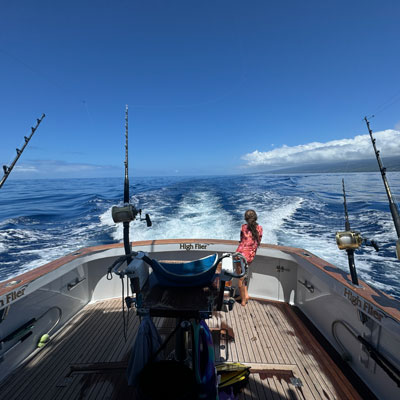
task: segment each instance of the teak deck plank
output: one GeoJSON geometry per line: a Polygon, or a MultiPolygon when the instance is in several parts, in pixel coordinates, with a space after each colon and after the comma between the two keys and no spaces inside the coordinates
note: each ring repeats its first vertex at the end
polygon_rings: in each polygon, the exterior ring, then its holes
{"type": "MultiPolygon", "coordinates": [[[[233,341],[229,340],[226,340],[227,345],[229,353],[228,360],[226,360],[231,362],[236,361],[234,360],[239,361],[240,359],[244,359],[241,352],[241,349],[238,348],[233,341]]],[[[232,328],[232,329],[235,333],[235,338],[238,336],[239,332],[238,333],[236,328],[235,330],[234,320],[231,313],[227,313],[226,316],[227,325],[232,328]]]]}
{"type": "MultiPolygon", "coordinates": [[[[73,362],[70,362],[66,367],[66,374],[68,374],[70,365],[75,364],[84,363],[88,361],[93,362],[99,361],[105,350],[110,347],[107,342],[109,337],[113,337],[117,334],[121,336],[123,342],[123,337],[121,327],[121,299],[116,299],[108,302],[99,313],[97,320],[97,323],[91,326],[87,336],[91,338],[90,346],[80,346],[72,350],[76,354],[72,354],[73,362]],[[103,328],[99,330],[99,325],[103,328]]],[[[60,387],[54,392],[55,398],[60,399],[77,398],[77,397],[82,385],[75,384],[77,385],[67,385],[67,387],[60,387]]],[[[122,341],[118,340],[116,344],[120,343],[122,341]]],[[[39,397],[39,399],[44,397],[39,397]]]]}
{"type": "MultiPolygon", "coordinates": [[[[317,390],[320,397],[337,398],[335,389],[331,387],[329,379],[325,379],[325,377],[321,375],[320,370],[316,361],[312,356],[308,354],[309,350],[305,348],[296,336],[292,328],[286,325],[285,320],[280,312],[278,312],[277,317],[279,321],[281,329],[287,329],[289,336],[287,340],[288,344],[288,347],[294,356],[295,358],[299,358],[307,370],[310,375],[315,378],[313,381],[315,389],[317,390]],[[331,396],[324,396],[324,392],[325,391],[329,390],[331,396]]],[[[278,305],[278,309],[280,308],[278,305]]]]}
{"type": "MultiPolygon", "coordinates": [[[[245,400],[277,400],[360,399],[359,395],[294,312],[288,304],[268,301],[251,300],[245,308],[237,304],[229,313],[217,312],[208,322],[213,332],[216,361],[241,361],[252,367],[249,382],[238,398],[245,400]],[[290,381],[289,376],[300,378],[303,385],[300,389],[290,381]],[[226,339],[220,339],[219,328],[227,332],[226,339]],[[233,333],[234,339],[228,336],[233,333]]],[[[135,398],[134,388],[127,388],[124,370],[139,327],[139,319],[132,309],[127,327],[127,341],[125,342],[122,329],[121,299],[110,299],[88,305],[78,314],[41,350],[23,366],[17,370],[0,385],[0,399],[13,399],[28,398],[33,400],[104,399],[114,399],[135,398]],[[93,369],[92,365],[111,365],[117,366],[114,373],[93,369]],[[83,371],[71,372],[71,365],[83,365],[83,371]]],[[[171,318],[153,318],[163,339],[175,328],[176,320],[171,318]]]]}
{"type": "MultiPolygon", "coordinates": [[[[271,336],[275,339],[275,349],[281,349],[280,359],[284,361],[285,364],[299,364],[304,366],[304,359],[293,350],[289,345],[289,337],[288,332],[283,329],[278,318],[278,314],[279,310],[270,305],[267,306],[263,304],[255,302],[253,306],[259,309],[259,312],[262,320],[264,320],[266,325],[270,327],[271,336]],[[282,335],[282,331],[286,333],[286,335],[282,335]]],[[[315,391],[312,384],[310,388],[313,393],[313,397],[316,399],[320,398],[319,394],[320,390],[315,391]]],[[[301,378],[303,382],[309,373],[305,374],[301,372],[301,378]]],[[[273,386],[274,382],[268,378],[273,386]]]]}
{"type": "MultiPolygon", "coordinates": [[[[280,318],[279,308],[278,308],[272,312],[269,306],[269,321],[272,326],[274,326],[275,334],[281,341],[281,348],[285,351],[290,362],[301,366],[300,369],[301,376],[303,380],[310,376],[311,380],[309,379],[312,385],[308,385],[315,399],[322,398],[322,388],[317,380],[312,367],[301,350],[301,344],[292,341],[291,331],[286,329],[280,318]],[[283,331],[287,334],[283,337],[278,333],[283,331]]],[[[297,341],[298,341],[298,338],[293,338],[297,341]]]]}
{"type": "Polygon", "coordinates": [[[261,341],[263,345],[264,361],[266,363],[278,363],[278,357],[275,352],[278,347],[274,345],[274,339],[275,341],[274,335],[271,335],[270,328],[268,324],[264,324],[258,309],[254,305],[252,301],[247,305],[253,310],[255,318],[253,319],[255,328],[259,334],[261,341]]]}
{"type": "Polygon", "coordinates": [[[278,308],[276,316],[278,322],[277,329],[286,329],[288,336],[286,340],[287,348],[293,358],[295,363],[301,366],[300,371],[303,377],[309,375],[311,379],[310,382],[313,385],[309,386],[316,399],[323,398],[337,398],[335,391],[334,391],[327,396],[323,392],[328,392],[329,382],[328,378],[326,381],[320,377],[318,369],[314,369],[314,359],[308,356],[309,351],[294,333],[292,329],[285,324],[285,319],[280,312],[279,305],[276,305],[278,308]]]}
{"type": "Polygon", "coordinates": [[[299,342],[292,327],[287,324],[287,319],[283,318],[282,313],[278,313],[278,317],[281,322],[283,327],[288,330],[291,334],[288,340],[293,350],[297,346],[301,346],[305,350],[299,353],[303,359],[304,365],[309,365],[308,371],[312,373],[317,380],[314,382],[322,392],[319,393],[321,397],[328,397],[324,395],[325,389],[329,390],[331,396],[327,395],[330,399],[332,395],[335,399],[337,396],[337,392],[334,387],[330,384],[330,380],[326,378],[323,372],[319,366],[317,362],[311,353],[309,348],[307,348],[299,342]]]}
{"type": "MultiPolygon", "coordinates": [[[[112,318],[112,320],[109,319],[104,322],[102,331],[98,335],[95,324],[90,331],[90,335],[93,339],[92,346],[88,347],[81,352],[74,361],[75,364],[82,362],[87,359],[89,359],[93,362],[97,361],[99,354],[100,356],[105,349],[101,345],[104,340],[102,336],[109,334],[110,327],[112,327],[112,322],[114,322],[115,318],[112,318]]],[[[78,390],[78,385],[69,385],[66,390],[60,390],[60,394],[56,397],[60,399],[60,400],[64,398],[75,398],[78,390]]],[[[107,313],[109,313],[109,310],[114,308],[114,303],[112,307],[108,306],[107,313]]]]}
{"type": "Polygon", "coordinates": [[[258,332],[254,329],[255,325],[253,321],[254,319],[251,310],[250,305],[245,308],[241,306],[239,310],[240,310],[242,317],[242,324],[244,324],[248,339],[246,342],[251,346],[254,357],[254,362],[260,363],[265,359],[262,356],[263,350],[260,345],[260,340],[258,334],[258,332]]]}
{"type": "MultiPolygon", "coordinates": [[[[89,360],[94,363],[97,362],[101,362],[114,361],[113,353],[118,353],[117,361],[124,357],[119,354],[122,348],[125,348],[125,342],[123,337],[122,340],[117,340],[116,346],[103,346],[104,338],[109,336],[114,337],[117,335],[123,336],[121,320],[121,298],[120,300],[115,301],[107,308],[106,312],[112,315],[101,334],[102,335],[96,335],[96,330],[94,335],[98,337],[91,352],[80,356],[77,363],[89,360]]],[[[68,389],[63,391],[58,398],[61,400],[64,399],[78,398],[78,394],[84,385],[71,385],[68,389]]],[[[127,324],[127,343],[132,341],[138,329],[138,318],[131,318],[127,324]]],[[[103,381],[86,389],[86,396],[89,396],[93,391],[99,393],[103,391],[103,387],[108,383],[103,381]]]]}
{"type": "Polygon", "coordinates": [[[23,372],[24,379],[15,379],[13,384],[3,385],[1,395],[5,398],[11,398],[10,396],[26,398],[34,398],[40,391],[40,381],[36,378],[39,376],[45,376],[50,383],[54,374],[57,374],[55,380],[61,375],[59,368],[64,366],[68,366],[68,362],[70,353],[69,349],[79,345],[79,338],[81,334],[85,334],[96,321],[97,310],[101,309],[101,303],[96,303],[92,309],[93,312],[89,313],[85,309],[85,312],[80,312],[73,320],[69,322],[66,328],[58,335],[41,351],[31,360],[23,372]],[[73,328],[76,332],[75,335],[68,338],[68,334],[73,328]],[[57,354],[57,357],[51,357],[51,354],[57,354]],[[61,351],[58,350],[62,347],[61,351]]]}

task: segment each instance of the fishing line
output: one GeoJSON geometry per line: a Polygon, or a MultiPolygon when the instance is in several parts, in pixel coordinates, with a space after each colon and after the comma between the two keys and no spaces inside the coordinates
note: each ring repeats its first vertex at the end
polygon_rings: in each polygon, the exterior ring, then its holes
{"type": "Polygon", "coordinates": [[[125,342],[127,341],[126,330],[125,310],[125,303],[124,286],[124,280],[123,276],[121,276],[122,290],[122,305],[123,323],[123,333],[125,342]]]}
{"type": "MultiPolygon", "coordinates": [[[[50,80],[49,76],[44,73],[40,70],[34,68],[18,57],[6,51],[2,48],[0,48],[0,52],[4,54],[13,60],[21,65],[22,65],[30,71],[35,74],[43,80],[48,84],[59,90],[65,91],[65,89],[59,81],[55,81],[52,77],[50,80]]],[[[88,108],[86,100],[83,100],[88,118],[92,126],[94,126],[94,122],[88,109],[88,108]]]]}
{"type": "Polygon", "coordinates": [[[372,118],[376,116],[376,114],[379,114],[391,107],[393,105],[400,101],[400,91],[397,92],[387,100],[385,101],[375,108],[377,110],[372,114],[367,117],[368,118],[372,118]]]}
{"type": "Polygon", "coordinates": [[[247,59],[244,53],[245,47],[241,35],[236,33],[240,31],[238,27],[239,21],[232,20],[230,21],[236,27],[232,30],[236,35],[237,51],[235,60],[239,70],[237,76],[232,79],[232,82],[226,90],[221,90],[219,94],[216,93],[213,97],[199,101],[186,104],[163,104],[165,105],[157,104],[141,104],[131,106],[134,108],[139,108],[143,109],[147,108],[166,109],[186,109],[205,106],[218,103],[226,99],[231,97],[241,89],[248,80],[248,75],[245,64],[247,59]]]}
{"type": "Polygon", "coordinates": [[[39,70],[36,69],[32,67],[28,64],[19,58],[1,48],[0,47],[0,52],[22,65],[29,70],[44,80],[49,84],[53,86],[59,90],[63,90],[64,92],[64,89],[59,83],[54,81],[53,79],[49,79],[49,77],[39,70]]]}
{"type": "Polygon", "coordinates": [[[93,128],[94,125],[94,122],[88,108],[87,102],[88,101],[84,100],[82,102],[84,105],[84,107],[86,111],[88,118],[89,121],[93,128]]]}
{"type": "Polygon", "coordinates": [[[395,100],[390,103],[385,107],[379,111],[374,114],[381,113],[386,110],[399,101],[400,101],[400,95],[399,98],[395,100]]]}
{"type": "Polygon", "coordinates": [[[394,95],[377,107],[377,110],[375,114],[381,112],[388,107],[393,104],[400,100],[400,91],[399,91],[394,94],[394,95]],[[381,110],[378,109],[382,108],[381,109],[381,110]]]}
{"type": "Polygon", "coordinates": [[[183,109],[187,109],[196,107],[200,107],[218,103],[230,97],[239,89],[243,86],[247,79],[242,76],[234,82],[234,84],[228,89],[224,91],[220,94],[211,98],[202,101],[186,104],[167,104],[163,105],[159,104],[137,105],[130,106],[133,108],[138,109],[183,109]]]}
{"type": "MultiPolygon", "coordinates": [[[[128,309],[127,314],[127,326],[129,326],[130,312],[130,307],[126,308],[128,309]]],[[[129,279],[127,279],[126,283],[127,297],[129,297],[129,279]]]]}

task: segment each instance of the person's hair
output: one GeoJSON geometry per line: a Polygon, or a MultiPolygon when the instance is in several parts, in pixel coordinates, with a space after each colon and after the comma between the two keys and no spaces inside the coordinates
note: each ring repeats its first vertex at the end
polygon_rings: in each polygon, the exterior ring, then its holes
{"type": "Polygon", "coordinates": [[[245,212],[245,216],[244,217],[247,223],[248,227],[251,232],[253,237],[257,242],[259,244],[260,244],[260,240],[259,235],[257,228],[258,224],[256,221],[257,221],[257,215],[255,211],[251,209],[250,209],[245,212]]]}

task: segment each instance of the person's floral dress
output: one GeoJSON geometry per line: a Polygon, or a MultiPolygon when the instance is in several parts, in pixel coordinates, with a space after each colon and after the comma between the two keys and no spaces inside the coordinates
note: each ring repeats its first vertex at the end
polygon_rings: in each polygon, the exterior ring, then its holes
{"type": "MultiPolygon", "coordinates": [[[[247,224],[243,224],[241,228],[241,234],[240,243],[236,251],[243,254],[249,265],[253,261],[258,247],[258,243],[253,237],[252,233],[249,229],[247,224]]],[[[259,225],[257,225],[257,229],[261,243],[263,232],[263,228],[259,225]]]]}

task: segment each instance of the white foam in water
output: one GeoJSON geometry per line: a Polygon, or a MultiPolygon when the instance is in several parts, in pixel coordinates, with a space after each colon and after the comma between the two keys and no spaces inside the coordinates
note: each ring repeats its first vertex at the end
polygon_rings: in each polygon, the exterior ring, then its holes
{"type": "MultiPolygon", "coordinates": [[[[318,222],[310,221],[304,221],[296,220],[294,225],[289,228],[285,227],[281,230],[280,235],[282,238],[279,244],[289,246],[301,248],[306,250],[346,271],[347,262],[347,253],[339,250],[336,244],[335,234],[338,229],[330,228],[330,227],[318,224],[318,222]]],[[[302,204],[307,207],[311,206],[308,201],[302,204]]]]}
{"type": "MultiPolygon", "coordinates": [[[[289,227],[282,226],[279,235],[286,240],[278,244],[302,248],[318,256],[341,269],[347,273],[349,272],[347,253],[337,248],[335,237],[336,231],[344,230],[344,216],[343,218],[343,225],[339,226],[334,225],[330,226],[319,224],[319,219],[315,218],[311,221],[302,221],[296,220],[294,225],[289,227]]],[[[355,255],[356,267],[360,278],[369,284],[384,291],[389,291],[394,288],[390,285],[379,282],[374,278],[378,272],[382,280],[382,275],[390,281],[398,281],[400,278],[400,273],[396,258],[390,258],[386,254],[378,253],[370,247],[362,246],[361,250],[357,251],[355,255]],[[372,262],[379,263],[385,266],[385,272],[374,270],[372,262]]],[[[372,223],[376,224],[380,228],[372,230],[371,237],[368,237],[368,232],[361,232],[365,238],[376,240],[381,245],[393,242],[390,250],[395,254],[394,242],[396,234],[394,227],[389,214],[381,211],[364,210],[355,219],[353,215],[352,229],[357,230],[359,226],[364,224],[368,227],[372,223]]],[[[316,210],[319,204],[308,200],[303,203],[303,207],[307,207],[316,210]]],[[[337,222],[333,215],[324,215],[325,222],[331,220],[337,222]]]]}
{"type": "MultiPolygon", "coordinates": [[[[58,234],[53,230],[10,229],[0,232],[1,241],[11,243],[8,247],[3,243],[0,243],[0,252],[7,250],[11,254],[16,254],[21,253],[23,256],[32,259],[28,262],[22,263],[18,266],[18,275],[55,260],[75,250],[79,247],[85,246],[92,232],[98,229],[98,223],[93,223],[77,227],[71,224],[64,227],[63,236],[55,238],[54,234],[58,234]],[[41,245],[37,248],[31,248],[38,243],[41,245]]],[[[0,271],[2,272],[0,280],[5,280],[15,275],[15,271],[11,269],[9,272],[5,271],[0,271]]],[[[16,262],[9,262],[8,265],[14,265],[16,262]]],[[[7,265],[3,261],[0,265],[7,265]]]]}
{"type": "MultiPolygon", "coordinates": [[[[218,199],[208,192],[191,193],[180,202],[175,213],[171,215],[163,215],[156,210],[145,210],[150,212],[153,223],[152,228],[147,228],[145,223],[137,220],[131,223],[130,240],[145,240],[187,238],[209,238],[239,241],[241,224],[245,223],[244,219],[237,221],[231,214],[224,210],[218,199]]],[[[240,204],[240,209],[236,210],[239,215],[244,215],[245,210],[252,208],[256,209],[258,216],[258,221],[264,228],[263,243],[278,244],[277,234],[286,220],[292,216],[301,205],[303,200],[297,196],[289,199],[264,194],[258,197],[256,202],[250,201],[240,204]],[[285,199],[287,204],[281,205],[285,199]]],[[[113,238],[117,241],[123,241],[123,229],[122,224],[115,225],[112,219],[111,208],[100,216],[101,224],[114,227],[113,238]]],[[[157,209],[163,209],[159,203],[157,209]]]]}
{"type": "MultiPolygon", "coordinates": [[[[225,181],[189,181],[190,187],[166,182],[167,186],[140,193],[132,202],[151,216],[153,227],[147,228],[145,221],[133,221],[130,225],[130,240],[176,239],[180,238],[225,239],[239,241],[240,227],[244,222],[243,215],[246,209],[255,209],[258,214],[258,221],[263,227],[264,233],[262,242],[304,248],[349,273],[346,252],[337,249],[334,232],[344,230],[344,216],[342,212],[342,199],[335,193],[341,190],[341,179],[326,175],[326,178],[334,186],[327,191],[325,182],[321,187],[321,177],[303,177],[300,183],[282,183],[280,177],[269,178],[274,187],[270,187],[268,178],[228,180],[227,184],[232,186],[232,190],[225,186],[225,181]],[[218,195],[213,194],[213,187],[218,191],[218,195]],[[335,202],[340,205],[336,211],[335,202]]],[[[66,220],[62,228],[51,223],[35,226],[35,220],[22,221],[27,229],[4,229],[6,224],[19,224],[11,220],[0,221],[0,257],[7,253],[16,261],[6,262],[11,265],[19,263],[17,271],[21,273],[54,260],[78,248],[111,241],[123,242],[123,225],[113,223],[110,206],[106,211],[98,211],[98,220],[95,215],[76,223],[66,220]]],[[[375,205],[369,206],[365,191],[358,183],[357,174],[353,180],[357,182],[349,186],[348,204],[352,229],[358,230],[369,239],[377,240],[380,245],[385,245],[385,250],[378,253],[368,247],[356,252],[356,265],[362,279],[380,289],[393,292],[400,277],[400,270],[394,256],[394,246],[396,235],[389,212],[376,209],[375,205]],[[363,210],[358,206],[366,201],[363,210]],[[352,208],[352,201],[357,204],[352,208]]],[[[97,209],[105,210],[111,200],[96,200],[97,209]]],[[[8,265],[4,270],[14,275],[8,265]]]]}
{"type": "Polygon", "coordinates": [[[263,236],[262,243],[278,244],[278,235],[284,223],[294,215],[297,210],[302,206],[303,199],[295,197],[291,198],[284,198],[280,197],[271,201],[270,195],[268,195],[268,199],[263,199],[266,201],[261,201],[257,204],[251,203],[249,202],[244,204],[244,210],[250,209],[255,209],[258,215],[258,222],[263,228],[263,236]]]}
{"type": "MultiPolygon", "coordinates": [[[[204,192],[198,192],[196,193],[191,193],[182,199],[178,205],[176,212],[172,215],[163,215],[155,210],[147,209],[145,211],[150,213],[153,224],[152,228],[147,228],[145,222],[136,220],[132,222],[130,226],[130,240],[143,240],[189,238],[205,238],[228,239],[238,240],[240,228],[234,225],[232,216],[222,208],[217,198],[210,193],[204,192]]],[[[109,209],[99,218],[103,224],[115,226],[111,216],[111,209],[109,209]]],[[[113,234],[113,238],[119,242],[123,239],[123,229],[122,224],[118,224],[113,234]]],[[[159,203],[157,208],[162,209],[159,203]]]]}

